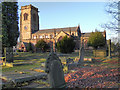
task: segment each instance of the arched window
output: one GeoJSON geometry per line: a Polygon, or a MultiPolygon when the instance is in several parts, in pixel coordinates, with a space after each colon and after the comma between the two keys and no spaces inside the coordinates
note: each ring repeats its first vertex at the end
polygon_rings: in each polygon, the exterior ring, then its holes
{"type": "Polygon", "coordinates": [[[74,33],[71,34],[74,36],[74,33]]]}
{"type": "Polygon", "coordinates": [[[48,38],[48,35],[45,35],[45,38],[48,38]]]}
{"type": "Polygon", "coordinates": [[[28,14],[26,12],[24,15],[24,20],[27,20],[28,18],[28,14]]]}
{"type": "Polygon", "coordinates": [[[38,37],[34,36],[33,38],[36,39],[38,37]]]}
{"type": "Polygon", "coordinates": [[[53,35],[50,35],[50,39],[54,38],[53,37],[53,35]]]}
{"type": "Polygon", "coordinates": [[[39,36],[39,38],[42,38],[42,36],[39,36]]]}

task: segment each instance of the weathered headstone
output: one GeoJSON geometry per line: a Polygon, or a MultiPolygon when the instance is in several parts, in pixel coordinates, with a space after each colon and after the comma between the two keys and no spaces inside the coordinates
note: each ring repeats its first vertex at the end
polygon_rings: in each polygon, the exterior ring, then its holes
{"type": "Polygon", "coordinates": [[[82,47],[80,48],[80,52],[79,59],[78,63],[80,63],[84,61],[84,39],[82,42],[82,47]]]}
{"type": "Polygon", "coordinates": [[[13,62],[13,48],[11,47],[6,47],[8,48],[4,48],[5,61],[6,62],[11,63],[9,62],[13,62]]]}
{"type": "Polygon", "coordinates": [[[111,39],[109,39],[108,42],[108,57],[111,58],[111,39]]]}
{"type": "Polygon", "coordinates": [[[45,71],[48,75],[48,77],[49,83],[51,88],[62,88],[66,87],[65,80],[64,81],[64,76],[63,67],[61,61],[57,55],[52,51],[46,61],[45,66],[45,71]]]}

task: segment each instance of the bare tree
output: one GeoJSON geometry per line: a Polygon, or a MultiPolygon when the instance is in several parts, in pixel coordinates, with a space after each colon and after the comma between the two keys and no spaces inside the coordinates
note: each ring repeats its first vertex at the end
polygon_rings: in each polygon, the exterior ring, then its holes
{"type": "Polygon", "coordinates": [[[120,1],[113,1],[115,2],[110,2],[106,5],[106,9],[105,10],[108,14],[112,16],[112,20],[106,24],[102,25],[102,27],[104,27],[106,29],[118,32],[119,34],[120,32],[120,1]]]}

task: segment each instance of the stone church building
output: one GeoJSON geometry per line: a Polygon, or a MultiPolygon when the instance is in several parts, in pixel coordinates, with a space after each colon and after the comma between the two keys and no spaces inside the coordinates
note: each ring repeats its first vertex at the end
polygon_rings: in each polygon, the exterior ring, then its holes
{"type": "MultiPolygon", "coordinates": [[[[78,50],[79,48],[79,40],[78,33],[82,34],[81,35],[81,40],[84,39],[84,45],[86,49],[87,47],[87,42],[90,35],[90,33],[81,33],[80,27],[79,25],[75,27],[71,27],[59,28],[49,29],[39,30],[39,23],[38,8],[35,7],[30,4],[30,5],[23,6],[21,7],[20,22],[20,38],[19,49],[25,51],[27,47],[29,42],[32,43],[34,49],[35,49],[35,45],[40,39],[44,39],[44,41],[46,41],[49,45],[55,49],[55,43],[62,39],[63,37],[67,35],[69,37],[73,37],[75,42],[76,42],[75,50],[78,50]]],[[[106,39],[106,31],[105,31],[101,33],[103,34],[103,35],[106,39]]]]}

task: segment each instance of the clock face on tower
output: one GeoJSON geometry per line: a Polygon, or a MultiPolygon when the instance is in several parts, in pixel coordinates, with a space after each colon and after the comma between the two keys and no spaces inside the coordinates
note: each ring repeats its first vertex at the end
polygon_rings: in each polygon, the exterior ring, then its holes
{"type": "Polygon", "coordinates": [[[27,30],[27,26],[24,26],[24,29],[27,30]]]}

